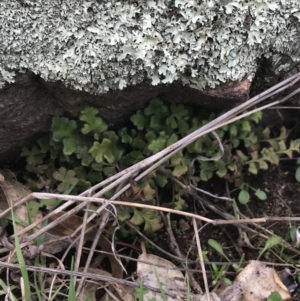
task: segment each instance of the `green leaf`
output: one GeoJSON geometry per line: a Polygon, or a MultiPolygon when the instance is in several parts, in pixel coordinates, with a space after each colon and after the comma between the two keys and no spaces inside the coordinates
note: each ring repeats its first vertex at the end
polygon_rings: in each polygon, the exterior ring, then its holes
{"type": "Polygon", "coordinates": [[[64,155],[68,156],[69,155],[73,154],[75,152],[76,146],[76,141],[74,137],[68,137],[63,139],[63,146],[64,144],[63,151],[64,155]]]}
{"type": "Polygon", "coordinates": [[[243,131],[247,132],[251,132],[251,126],[249,121],[244,119],[242,121],[242,127],[243,131]]]}
{"type": "Polygon", "coordinates": [[[259,168],[263,170],[267,170],[269,166],[268,165],[263,159],[262,159],[258,161],[259,167],[259,168]]]}
{"type": "Polygon", "coordinates": [[[259,189],[257,189],[255,193],[256,196],[261,200],[266,200],[267,198],[267,194],[263,191],[259,189]]]}
{"type": "Polygon", "coordinates": [[[259,112],[256,112],[248,117],[248,118],[252,120],[256,123],[258,123],[262,118],[262,111],[257,111],[259,112]]]}
{"type": "Polygon", "coordinates": [[[146,144],[145,141],[139,138],[135,138],[134,140],[133,138],[132,147],[135,148],[136,148],[140,150],[143,150],[146,144]]]}
{"type": "Polygon", "coordinates": [[[157,137],[156,133],[154,131],[150,131],[146,133],[145,136],[146,140],[149,142],[150,142],[156,139],[157,137]]]}
{"type": "Polygon", "coordinates": [[[160,117],[155,115],[153,115],[150,120],[150,128],[156,131],[158,131],[162,129],[163,127],[162,121],[160,117]]]}
{"type": "MultiPolygon", "coordinates": [[[[153,154],[156,153],[165,148],[167,139],[164,137],[164,133],[162,132],[161,132],[159,137],[150,141],[150,143],[148,145],[147,149],[149,149],[153,154]]],[[[150,139],[155,136],[153,136],[151,133],[151,138],[150,137],[150,132],[146,134],[146,135],[147,140],[150,139]],[[147,136],[148,134],[148,138],[147,136]]]]}
{"type": "Polygon", "coordinates": [[[86,166],[88,166],[92,163],[93,159],[93,158],[89,153],[87,146],[77,146],[76,149],[75,153],[77,158],[80,159],[81,159],[81,165],[86,166]]]}
{"type": "Polygon", "coordinates": [[[179,177],[185,174],[186,174],[187,170],[188,172],[188,168],[187,166],[179,165],[180,166],[176,166],[172,172],[172,175],[176,177],[179,177]]]}
{"type": "Polygon", "coordinates": [[[261,152],[262,156],[263,154],[263,159],[268,161],[272,164],[277,165],[279,164],[279,158],[278,154],[276,154],[273,148],[263,148],[263,150],[261,152]]]}
{"type": "Polygon", "coordinates": [[[239,146],[241,141],[237,138],[233,138],[232,140],[231,138],[233,148],[237,148],[239,146]]]}
{"type": "Polygon", "coordinates": [[[232,283],[232,282],[229,278],[225,277],[222,277],[223,282],[228,285],[231,285],[232,283]]]}
{"type": "Polygon", "coordinates": [[[182,119],[178,121],[178,129],[181,134],[183,134],[187,133],[189,129],[189,124],[184,120],[182,119]]]}
{"type": "Polygon", "coordinates": [[[75,184],[79,181],[78,180],[75,176],[76,174],[74,170],[66,170],[66,168],[62,167],[59,170],[54,172],[53,174],[53,178],[56,180],[62,182],[58,185],[57,189],[59,192],[63,192],[67,190],[71,185],[77,185],[75,184]]]}
{"type": "Polygon", "coordinates": [[[166,120],[166,124],[169,125],[172,129],[176,129],[177,128],[177,124],[176,120],[174,116],[169,116],[166,120]]]}
{"type": "Polygon", "coordinates": [[[143,186],[142,190],[143,192],[143,196],[145,201],[149,201],[153,200],[156,194],[156,190],[152,188],[151,187],[149,183],[147,181],[143,186]]]}
{"type": "Polygon", "coordinates": [[[253,174],[257,174],[258,173],[258,169],[256,163],[254,162],[250,162],[249,164],[248,171],[253,174]]]}
{"type": "Polygon", "coordinates": [[[50,151],[51,146],[50,145],[50,138],[48,134],[47,136],[45,136],[39,139],[37,142],[40,148],[40,150],[42,153],[46,153],[50,151]]]}
{"type": "Polygon", "coordinates": [[[103,163],[97,163],[95,162],[91,164],[91,168],[96,171],[102,171],[104,167],[103,163]]]}
{"type": "Polygon", "coordinates": [[[203,149],[203,139],[199,138],[196,141],[191,144],[187,146],[187,149],[189,153],[201,153],[203,149]]]}
{"type": "Polygon", "coordinates": [[[131,217],[130,212],[129,214],[130,209],[128,207],[118,206],[117,208],[117,212],[118,220],[121,222],[123,222],[130,219],[131,217]]]}
{"type": "Polygon", "coordinates": [[[241,161],[241,162],[245,162],[249,160],[248,156],[245,155],[242,151],[238,150],[236,150],[236,153],[237,155],[241,161]]]}
{"type": "Polygon", "coordinates": [[[144,113],[147,116],[153,115],[162,116],[166,116],[168,113],[168,108],[159,98],[155,98],[151,100],[147,108],[145,108],[144,113]]]}
{"type": "Polygon", "coordinates": [[[202,181],[206,181],[210,180],[213,176],[213,171],[204,169],[201,169],[200,172],[200,178],[202,181]]]}
{"type": "Polygon", "coordinates": [[[240,203],[245,205],[246,204],[248,203],[250,199],[250,195],[249,194],[246,190],[242,189],[239,194],[238,197],[238,199],[240,203]]]}
{"type": "Polygon", "coordinates": [[[170,109],[171,109],[171,113],[169,117],[166,120],[166,124],[170,126],[172,129],[176,129],[178,126],[178,121],[183,119],[184,117],[188,115],[188,111],[183,104],[176,104],[172,103],[170,109]]]}
{"type": "Polygon", "coordinates": [[[298,167],[295,174],[295,177],[298,182],[300,182],[300,167],[298,167]]]}
{"type": "Polygon", "coordinates": [[[23,147],[22,149],[21,156],[26,157],[26,160],[29,165],[38,165],[43,163],[43,159],[45,156],[45,154],[41,153],[41,152],[35,144],[30,151],[27,147],[23,147]]]}
{"type": "Polygon", "coordinates": [[[109,139],[105,138],[104,138],[100,144],[98,141],[94,142],[93,146],[90,148],[89,152],[95,160],[98,164],[99,163],[103,162],[104,159],[106,159],[108,163],[114,163],[115,159],[113,152],[113,149],[115,145],[114,142],[109,139]]]}
{"type": "Polygon", "coordinates": [[[167,140],[166,142],[166,146],[169,146],[173,144],[178,141],[178,137],[177,135],[173,133],[167,140]]]}
{"type": "Polygon", "coordinates": [[[182,151],[180,151],[176,153],[171,157],[170,162],[170,166],[174,166],[174,167],[181,164],[183,158],[183,154],[182,151]]]}
{"type": "Polygon", "coordinates": [[[179,193],[175,194],[174,198],[175,198],[176,201],[174,201],[174,209],[177,210],[183,210],[187,208],[187,205],[185,199],[183,198],[182,197],[185,192],[186,191],[179,191],[179,193]]]}
{"type": "Polygon", "coordinates": [[[108,127],[107,125],[101,117],[96,117],[98,113],[98,110],[94,108],[90,107],[86,107],[81,113],[80,117],[79,118],[80,120],[86,122],[81,130],[83,134],[86,134],[92,131],[98,134],[100,134],[105,131],[108,127]]]}
{"type": "Polygon", "coordinates": [[[226,255],[223,250],[222,245],[215,240],[213,239],[209,239],[208,242],[209,245],[214,249],[227,260],[230,262],[230,260],[226,255]]]}
{"type": "Polygon", "coordinates": [[[145,126],[148,122],[148,120],[145,116],[141,110],[138,110],[136,114],[133,115],[130,119],[137,128],[139,130],[143,130],[145,126]]]}
{"type": "Polygon", "coordinates": [[[118,131],[118,134],[120,138],[121,142],[129,144],[132,144],[133,138],[128,134],[127,129],[128,128],[122,128],[122,129],[118,131]]]}
{"type": "Polygon", "coordinates": [[[144,295],[148,293],[148,290],[143,287],[143,283],[144,282],[140,281],[140,285],[139,287],[135,289],[134,296],[137,301],[144,301],[145,299],[144,295]]]}
{"type": "Polygon", "coordinates": [[[267,301],[283,301],[283,299],[282,299],[280,294],[276,291],[274,292],[272,292],[267,299],[267,301]]]}
{"type": "Polygon", "coordinates": [[[232,136],[236,137],[238,133],[238,130],[236,125],[235,124],[231,124],[230,126],[230,130],[229,131],[231,136],[232,136]]]}
{"type": "Polygon", "coordinates": [[[270,138],[270,134],[271,132],[269,128],[268,127],[264,129],[262,133],[263,137],[266,139],[270,138]]]}
{"type": "MultiPolygon", "coordinates": [[[[227,168],[225,164],[221,164],[223,165],[218,166],[218,170],[216,172],[217,175],[221,178],[225,177],[227,174],[227,168]]],[[[222,162],[221,160],[220,162],[222,162]]]]}
{"type": "Polygon", "coordinates": [[[69,120],[68,118],[62,117],[53,117],[52,120],[52,125],[51,129],[52,133],[52,139],[57,142],[61,141],[62,140],[67,137],[72,137],[73,133],[77,127],[76,122],[73,120],[69,120]]]}
{"type": "Polygon", "coordinates": [[[161,218],[157,213],[155,210],[145,209],[139,210],[135,208],[133,208],[134,214],[130,221],[130,223],[134,224],[135,225],[142,225],[144,222],[144,230],[147,232],[154,232],[162,228],[163,225],[161,223],[161,218]]]}
{"type": "Polygon", "coordinates": [[[18,264],[21,271],[21,274],[24,282],[24,290],[25,300],[31,300],[31,298],[30,283],[27,269],[21,248],[20,243],[18,236],[18,231],[16,226],[16,222],[13,210],[11,209],[11,213],[13,226],[14,234],[14,240],[17,257],[18,264]]]}
{"type": "Polygon", "coordinates": [[[266,250],[270,249],[279,244],[282,242],[282,238],[278,236],[273,236],[269,238],[266,242],[264,247],[260,252],[260,257],[266,250]]]}
{"type": "Polygon", "coordinates": [[[141,151],[131,151],[129,154],[135,161],[136,162],[140,161],[144,159],[144,157],[141,151]]]}
{"type": "Polygon", "coordinates": [[[87,176],[87,179],[85,179],[93,184],[99,183],[99,182],[103,180],[103,176],[102,172],[97,171],[93,170],[89,171],[89,172],[87,176]]]}
{"type": "Polygon", "coordinates": [[[155,180],[158,185],[158,186],[162,188],[166,186],[168,182],[168,180],[166,176],[161,174],[158,174],[155,176],[155,180]]]}
{"type": "Polygon", "coordinates": [[[40,203],[41,207],[46,206],[51,208],[52,207],[57,203],[57,200],[55,199],[42,199],[44,200],[40,200],[40,203]]]}
{"type": "Polygon", "coordinates": [[[109,177],[115,174],[116,174],[116,168],[113,164],[113,166],[107,166],[103,168],[103,172],[105,176],[109,177]]]}

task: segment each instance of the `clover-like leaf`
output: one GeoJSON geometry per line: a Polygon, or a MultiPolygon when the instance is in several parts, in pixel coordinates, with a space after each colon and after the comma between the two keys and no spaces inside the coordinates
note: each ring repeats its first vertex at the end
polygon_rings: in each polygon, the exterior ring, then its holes
{"type": "Polygon", "coordinates": [[[173,144],[178,141],[178,136],[174,133],[167,139],[166,144],[166,146],[169,146],[173,144]]]}
{"type": "Polygon", "coordinates": [[[249,116],[249,119],[253,120],[256,124],[257,123],[262,119],[262,111],[257,111],[259,112],[256,112],[253,114],[249,116]]]}
{"type": "Polygon", "coordinates": [[[61,141],[62,140],[67,137],[72,137],[73,134],[77,126],[76,122],[73,120],[69,120],[68,118],[62,117],[53,117],[52,121],[52,125],[51,129],[52,133],[52,139],[57,142],[61,141]]]}
{"type": "Polygon", "coordinates": [[[236,137],[238,134],[238,129],[237,125],[233,123],[233,124],[230,125],[230,130],[229,128],[230,135],[236,137]]]}
{"type": "Polygon", "coordinates": [[[133,211],[134,213],[129,222],[135,225],[142,225],[144,222],[144,230],[147,232],[154,232],[162,228],[161,218],[155,210],[145,209],[141,209],[141,210],[134,208],[133,211]]]}
{"type": "MultiPolygon", "coordinates": [[[[247,162],[249,160],[248,156],[245,155],[242,151],[238,150],[236,150],[236,153],[242,163],[247,162]]],[[[257,156],[257,152],[252,152],[251,155],[253,159],[253,156],[257,156]]]]}
{"type": "Polygon", "coordinates": [[[181,164],[183,157],[183,153],[184,152],[180,151],[176,153],[171,157],[170,162],[170,166],[174,166],[174,167],[181,164]]]}
{"type": "Polygon", "coordinates": [[[93,170],[89,171],[89,172],[87,176],[87,180],[93,184],[98,183],[103,180],[103,176],[102,172],[96,171],[97,170],[93,170]]]}
{"type": "Polygon", "coordinates": [[[178,122],[178,129],[181,134],[186,134],[190,128],[188,123],[185,120],[181,119],[178,122]]]}
{"type": "Polygon", "coordinates": [[[30,149],[24,146],[22,149],[21,156],[26,157],[26,160],[29,165],[38,165],[43,163],[43,159],[45,156],[45,154],[41,153],[40,149],[35,145],[30,149]]]}
{"type": "Polygon", "coordinates": [[[128,154],[121,157],[120,161],[123,166],[130,166],[144,159],[144,157],[141,151],[132,151],[128,154]]]}
{"type": "Polygon", "coordinates": [[[178,210],[182,210],[186,209],[187,205],[185,199],[182,198],[183,193],[182,192],[178,192],[180,193],[175,194],[174,199],[175,199],[174,204],[174,209],[178,210]]]}
{"type": "Polygon", "coordinates": [[[203,181],[207,181],[213,177],[213,171],[209,169],[201,169],[200,172],[200,179],[203,181]]]}
{"type": "Polygon", "coordinates": [[[255,162],[250,162],[249,164],[248,171],[253,174],[257,174],[259,169],[259,165],[255,162]]]}
{"type": "Polygon", "coordinates": [[[218,168],[216,172],[216,173],[220,178],[224,178],[227,174],[228,171],[227,168],[226,164],[222,161],[220,161],[216,164],[218,167],[218,168]]]}
{"type": "Polygon", "coordinates": [[[51,148],[50,143],[50,138],[48,134],[47,136],[45,136],[39,139],[37,142],[39,146],[40,150],[42,153],[46,153],[50,151],[51,148]]]}
{"type": "Polygon", "coordinates": [[[263,159],[268,161],[272,164],[277,165],[279,164],[279,155],[276,153],[275,152],[273,148],[263,148],[261,152],[262,156],[263,154],[263,159]]]}
{"type": "Polygon", "coordinates": [[[170,126],[172,129],[176,129],[178,126],[178,121],[183,119],[184,117],[188,115],[188,111],[183,104],[176,104],[172,103],[170,109],[171,107],[171,112],[170,116],[166,119],[166,124],[170,126]]]}
{"type": "Polygon", "coordinates": [[[102,142],[95,141],[93,145],[89,150],[89,152],[95,160],[98,163],[102,163],[105,158],[108,163],[113,163],[120,159],[122,155],[122,149],[118,148],[116,144],[119,138],[118,137],[115,132],[111,131],[104,133],[105,138],[103,138],[102,142]]]}
{"type": "Polygon", "coordinates": [[[198,153],[202,152],[203,148],[203,140],[202,138],[198,138],[196,141],[191,144],[190,143],[187,147],[188,152],[191,153],[198,153]]]}
{"type": "Polygon", "coordinates": [[[159,117],[161,116],[153,115],[150,120],[150,125],[149,123],[150,128],[156,131],[158,131],[162,129],[163,128],[163,124],[164,120],[161,120],[163,119],[159,117]]]}
{"type": "Polygon", "coordinates": [[[130,219],[131,218],[130,211],[131,209],[127,207],[119,206],[117,208],[117,212],[118,220],[121,222],[123,222],[130,219]]]}
{"type": "Polygon", "coordinates": [[[188,167],[183,165],[180,165],[176,166],[172,172],[172,175],[176,177],[179,177],[187,173],[188,169],[188,167]]]}
{"type": "Polygon", "coordinates": [[[98,111],[97,109],[90,107],[86,107],[81,113],[79,119],[86,122],[81,130],[83,134],[86,134],[92,131],[98,134],[100,134],[105,131],[108,127],[107,125],[101,117],[97,117],[98,111]]]}
{"type": "Polygon", "coordinates": [[[129,135],[127,131],[127,128],[122,128],[122,129],[118,131],[118,134],[120,138],[121,142],[129,144],[132,144],[133,139],[132,136],[129,135]]]}
{"type": "Polygon", "coordinates": [[[168,178],[164,175],[160,174],[157,174],[155,177],[155,181],[158,185],[158,186],[162,188],[166,186],[168,182],[168,178]]]}
{"type": "Polygon", "coordinates": [[[88,166],[92,163],[94,159],[93,158],[90,154],[88,149],[87,146],[77,146],[76,149],[75,153],[77,158],[80,159],[81,159],[81,165],[84,166],[88,166]]]}
{"type": "Polygon", "coordinates": [[[156,194],[156,193],[155,189],[151,188],[150,184],[147,181],[143,186],[142,190],[143,194],[143,197],[145,201],[149,201],[153,200],[156,194]]]}
{"type": "Polygon", "coordinates": [[[108,177],[113,175],[116,174],[116,166],[112,165],[113,166],[107,166],[103,168],[103,171],[104,175],[108,177]]]}
{"type": "Polygon", "coordinates": [[[147,116],[154,115],[162,117],[167,115],[169,110],[168,111],[168,107],[158,98],[155,98],[151,100],[147,108],[145,108],[144,113],[147,116]]]}
{"type": "Polygon", "coordinates": [[[139,149],[140,150],[144,149],[145,145],[146,145],[145,141],[139,138],[134,138],[132,143],[132,147],[135,148],[139,149]]]}
{"type": "Polygon", "coordinates": [[[141,110],[138,110],[130,119],[137,128],[139,130],[143,130],[145,126],[148,122],[148,118],[145,116],[141,110]]]}
{"type": "Polygon", "coordinates": [[[250,120],[244,119],[242,121],[242,127],[243,131],[247,132],[251,132],[251,125],[249,121],[250,120]]]}
{"type": "Polygon", "coordinates": [[[64,155],[68,156],[69,155],[73,154],[75,152],[76,146],[76,141],[75,137],[68,137],[63,139],[63,151],[64,155]]]}
{"type": "Polygon", "coordinates": [[[109,139],[105,138],[104,138],[100,144],[98,141],[94,142],[93,146],[91,147],[89,151],[97,163],[99,163],[103,162],[104,159],[106,159],[108,163],[114,163],[115,159],[113,152],[114,143],[109,139]]]}
{"type": "Polygon", "coordinates": [[[165,137],[165,133],[163,132],[161,132],[159,137],[155,137],[157,136],[152,132],[148,132],[145,136],[145,137],[149,142],[147,149],[151,151],[153,154],[156,153],[165,148],[167,140],[167,137],[165,137]]]}
{"type": "Polygon", "coordinates": [[[66,168],[62,167],[59,170],[54,172],[53,174],[53,178],[58,181],[61,182],[58,186],[57,189],[59,192],[63,192],[67,190],[72,185],[77,185],[75,184],[79,181],[78,180],[75,176],[76,174],[74,170],[66,170],[66,168]]]}

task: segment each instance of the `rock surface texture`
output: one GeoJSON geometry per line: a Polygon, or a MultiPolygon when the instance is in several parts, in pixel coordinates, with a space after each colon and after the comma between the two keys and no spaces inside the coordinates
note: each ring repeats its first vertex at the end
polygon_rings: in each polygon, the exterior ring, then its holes
{"type": "Polygon", "coordinates": [[[178,102],[189,102],[225,110],[248,99],[250,83],[259,67],[261,57],[267,58],[271,69],[278,73],[283,72],[299,59],[300,2],[296,0],[258,0],[254,1],[234,0],[171,1],[163,0],[138,0],[134,1],[116,0],[44,0],[0,1],[0,142],[0,165],[12,160],[22,147],[48,131],[52,116],[62,115],[75,116],[87,104],[98,107],[102,116],[111,124],[123,122],[124,118],[156,96],[166,100],[178,102]]]}

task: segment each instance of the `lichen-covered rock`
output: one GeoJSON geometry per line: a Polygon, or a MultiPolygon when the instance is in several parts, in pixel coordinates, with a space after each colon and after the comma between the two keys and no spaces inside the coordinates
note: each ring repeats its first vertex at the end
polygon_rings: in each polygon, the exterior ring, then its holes
{"type": "Polygon", "coordinates": [[[299,60],[299,56],[300,0],[188,0],[138,0],[134,1],[116,0],[11,0],[0,2],[0,89],[7,82],[13,82],[16,71],[29,70],[39,75],[46,81],[62,81],[66,86],[96,94],[102,94],[111,89],[120,89],[146,81],[153,85],[181,80],[183,84],[187,84],[194,88],[202,89],[207,86],[214,87],[222,82],[239,80],[245,77],[252,78],[257,68],[257,58],[274,56],[275,62],[280,54],[285,54],[295,60],[299,60]]]}

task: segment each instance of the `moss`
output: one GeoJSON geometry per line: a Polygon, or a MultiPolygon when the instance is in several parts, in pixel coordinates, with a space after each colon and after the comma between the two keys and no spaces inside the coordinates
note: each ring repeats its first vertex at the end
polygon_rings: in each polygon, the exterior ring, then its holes
{"type": "Polygon", "coordinates": [[[291,56],[295,60],[300,59],[297,42],[299,34],[300,4],[299,0],[257,0],[253,1],[237,0],[201,0],[196,1],[174,0],[140,0],[136,1],[112,0],[50,0],[26,0],[24,5],[17,0],[0,2],[0,25],[1,29],[0,58],[0,88],[7,82],[13,82],[15,71],[30,70],[49,81],[60,80],[67,86],[97,94],[104,93],[110,89],[120,89],[147,80],[154,85],[161,83],[169,83],[179,79],[185,84],[201,89],[207,86],[212,87],[228,80],[238,80],[246,76],[252,78],[257,68],[256,59],[263,55],[267,57],[280,54],[291,56]]]}

